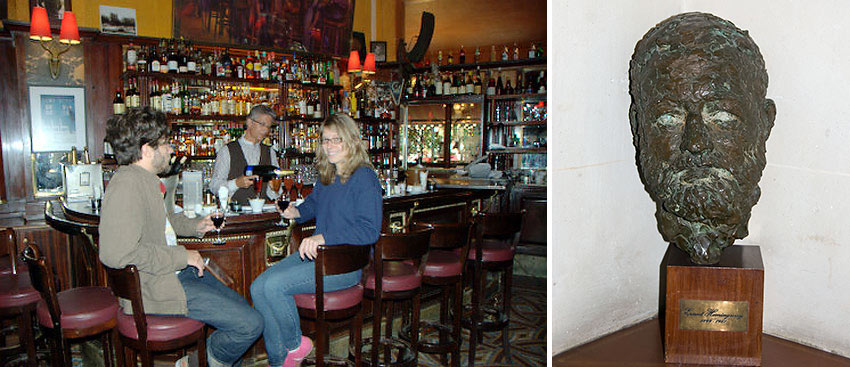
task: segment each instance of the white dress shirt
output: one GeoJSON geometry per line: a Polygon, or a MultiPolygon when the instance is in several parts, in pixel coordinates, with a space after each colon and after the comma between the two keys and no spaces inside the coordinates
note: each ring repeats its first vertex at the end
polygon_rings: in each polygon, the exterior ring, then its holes
{"type": "MultiPolygon", "coordinates": [[[[213,193],[217,193],[220,187],[224,186],[228,188],[230,195],[236,192],[239,188],[236,184],[236,179],[227,180],[230,170],[231,158],[227,145],[224,145],[217,153],[213,176],[210,182],[210,189],[213,193]]],[[[241,148],[246,161],[248,165],[258,165],[260,158],[260,143],[252,143],[246,140],[243,135],[237,141],[241,148]]],[[[267,185],[266,196],[272,200],[276,200],[279,194],[270,189],[270,185],[267,185]]],[[[273,163],[276,152],[270,148],[271,159],[273,163]]]]}

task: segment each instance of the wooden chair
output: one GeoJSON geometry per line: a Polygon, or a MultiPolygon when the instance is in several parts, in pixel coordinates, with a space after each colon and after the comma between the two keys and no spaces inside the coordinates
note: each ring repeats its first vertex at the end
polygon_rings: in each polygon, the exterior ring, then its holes
{"type": "Polygon", "coordinates": [[[371,268],[366,275],[366,295],[373,300],[373,314],[372,337],[364,343],[372,346],[369,360],[363,362],[372,366],[416,366],[418,361],[417,348],[418,344],[420,304],[420,293],[425,263],[423,259],[428,252],[430,238],[433,228],[427,227],[413,227],[398,233],[382,233],[376,245],[371,268]],[[412,299],[411,339],[410,344],[392,336],[393,302],[412,299]],[[384,338],[381,334],[381,323],[384,304],[387,308],[384,338]],[[384,363],[379,362],[379,352],[382,348],[384,352],[384,363]]]}
{"type": "Polygon", "coordinates": [[[511,363],[509,335],[509,331],[513,261],[521,229],[522,213],[479,213],[474,218],[475,232],[474,241],[468,255],[468,259],[473,261],[472,282],[471,319],[464,319],[464,326],[470,328],[469,353],[469,366],[474,366],[476,345],[480,340],[484,331],[501,331],[504,353],[508,363],[511,363]],[[482,298],[486,275],[490,271],[502,271],[502,302],[501,307],[484,307],[482,298]]]}
{"type": "MultiPolygon", "coordinates": [[[[17,345],[0,347],[0,361],[4,366],[13,364],[12,360],[19,361],[25,355],[26,365],[30,367],[36,367],[38,363],[35,335],[33,331],[33,322],[37,303],[41,298],[38,291],[32,287],[28,272],[21,272],[16,265],[10,273],[0,275],[0,318],[4,321],[8,319],[15,319],[17,323],[16,327],[4,328],[0,336],[5,344],[6,334],[16,332],[19,341],[17,345]]],[[[8,256],[14,265],[17,261],[12,259],[15,255],[14,247],[16,242],[13,230],[6,230],[0,240],[5,241],[5,244],[0,245],[0,256],[8,256]]]]}
{"type": "Polygon", "coordinates": [[[174,316],[158,316],[145,314],[142,301],[141,288],[138,271],[135,265],[128,265],[122,269],[115,269],[107,268],[107,275],[110,287],[118,297],[129,300],[133,314],[129,315],[123,312],[118,312],[117,323],[121,345],[130,349],[126,359],[129,365],[136,366],[135,350],[141,354],[142,366],[153,367],[152,352],[162,352],[183,349],[190,345],[197,343],[198,347],[199,367],[207,367],[204,323],[186,317],[174,316]]]}
{"type": "Polygon", "coordinates": [[[423,328],[436,329],[439,333],[439,340],[433,343],[420,340],[418,344],[418,352],[439,354],[443,365],[447,365],[447,354],[452,353],[451,366],[456,367],[460,365],[460,348],[462,344],[461,321],[462,317],[463,289],[463,270],[467,259],[471,235],[472,223],[446,223],[414,222],[413,226],[430,227],[434,229],[430,239],[430,247],[423,275],[423,284],[441,287],[440,317],[439,322],[420,321],[423,328]],[[449,322],[450,301],[452,306],[453,321],[449,322]]]}
{"type": "MultiPolygon", "coordinates": [[[[107,287],[80,287],[57,292],[54,275],[45,258],[41,255],[37,245],[31,243],[23,250],[22,255],[30,270],[29,275],[33,286],[41,295],[42,300],[38,304],[36,310],[39,322],[51,336],[53,361],[54,366],[71,366],[70,346],[66,339],[79,339],[97,335],[101,337],[105,367],[113,366],[111,339],[115,339],[116,314],[118,309],[117,299],[107,287]]],[[[119,357],[119,364],[123,360],[119,357]]]]}
{"type": "Polygon", "coordinates": [[[362,318],[361,307],[364,290],[363,285],[359,283],[352,287],[332,292],[324,292],[324,276],[347,273],[365,268],[369,264],[372,245],[339,245],[327,246],[321,245],[318,249],[318,255],[315,260],[315,274],[316,284],[314,293],[294,295],[300,317],[316,320],[316,344],[315,359],[305,359],[305,364],[314,364],[320,367],[327,364],[346,365],[348,361],[341,359],[334,359],[329,356],[329,322],[335,322],[351,320],[349,331],[349,350],[353,349],[355,353],[354,358],[355,367],[361,365],[362,318]]]}

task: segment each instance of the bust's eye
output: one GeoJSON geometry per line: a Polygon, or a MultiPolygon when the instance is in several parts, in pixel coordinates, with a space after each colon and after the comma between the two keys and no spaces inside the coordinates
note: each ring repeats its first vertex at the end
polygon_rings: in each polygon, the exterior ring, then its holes
{"type": "Polygon", "coordinates": [[[736,126],[740,122],[737,116],[731,113],[721,110],[716,111],[708,112],[703,119],[708,123],[714,124],[719,126],[728,128],[736,126]]]}
{"type": "Polygon", "coordinates": [[[670,112],[661,115],[657,118],[655,122],[658,126],[667,128],[680,126],[684,125],[685,121],[683,115],[676,112],[670,112]]]}

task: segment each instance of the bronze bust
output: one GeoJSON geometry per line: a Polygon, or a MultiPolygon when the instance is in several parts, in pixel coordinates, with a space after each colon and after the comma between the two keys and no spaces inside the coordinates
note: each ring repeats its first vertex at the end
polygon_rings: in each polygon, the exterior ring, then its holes
{"type": "Polygon", "coordinates": [[[765,145],[774,122],[776,111],[774,102],[766,97],[768,78],[763,58],[758,47],[747,33],[728,21],[707,13],[685,13],[670,17],[652,28],[637,44],[630,63],[630,86],[631,102],[629,114],[638,169],[644,186],[657,206],[656,217],[663,238],[689,254],[692,261],[698,264],[717,264],[723,249],[748,235],[747,224],[753,207],[760,197],[759,181],[766,162],[765,145]]]}

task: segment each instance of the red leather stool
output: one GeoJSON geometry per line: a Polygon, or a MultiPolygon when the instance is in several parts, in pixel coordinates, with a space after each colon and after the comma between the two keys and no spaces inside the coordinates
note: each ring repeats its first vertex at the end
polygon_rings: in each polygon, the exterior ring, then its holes
{"type": "Polygon", "coordinates": [[[204,325],[201,321],[179,316],[160,316],[146,315],[143,308],[140,282],[137,268],[133,265],[129,265],[122,269],[106,269],[110,287],[118,297],[128,300],[132,308],[133,314],[127,315],[122,308],[117,313],[117,326],[121,348],[120,354],[129,351],[125,362],[135,367],[137,358],[134,351],[141,353],[142,367],[153,367],[151,352],[161,352],[182,349],[197,342],[198,346],[199,367],[207,367],[204,325]]]}
{"type": "Polygon", "coordinates": [[[415,366],[417,362],[417,354],[419,323],[420,292],[424,270],[423,257],[428,253],[428,246],[433,229],[429,227],[413,227],[400,233],[382,233],[376,244],[371,268],[366,275],[366,297],[373,299],[373,316],[372,337],[363,342],[371,347],[370,358],[363,363],[373,366],[415,366]],[[410,344],[392,336],[393,301],[413,299],[410,344]],[[385,303],[387,307],[385,331],[384,337],[381,336],[381,324],[383,307],[385,303]],[[379,350],[384,349],[384,363],[379,362],[379,350]],[[390,350],[395,349],[395,354],[390,350]]]}
{"type": "Polygon", "coordinates": [[[355,366],[361,366],[361,358],[362,322],[361,303],[363,298],[364,288],[359,283],[352,287],[332,292],[324,292],[324,276],[349,273],[366,267],[370,261],[371,245],[338,245],[328,246],[320,245],[318,249],[318,254],[315,260],[315,274],[316,284],[314,293],[304,294],[298,294],[294,297],[300,317],[316,320],[316,344],[315,359],[305,359],[303,364],[314,364],[318,367],[322,367],[330,362],[345,364],[345,360],[334,359],[329,356],[329,321],[337,322],[352,319],[349,330],[349,350],[353,349],[355,366]]]}
{"type": "Polygon", "coordinates": [[[33,367],[37,366],[37,355],[33,323],[37,303],[41,298],[37,290],[31,286],[29,273],[24,271],[25,267],[19,267],[20,263],[16,258],[16,238],[13,230],[9,228],[3,230],[0,236],[0,241],[4,242],[0,247],[0,255],[7,265],[7,272],[0,271],[0,319],[17,319],[17,328],[4,329],[0,336],[5,341],[6,332],[17,331],[18,345],[0,347],[4,361],[0,360],[3,365],[11,364],[10,356],[17,361],[19,354],[25,353],[28,366],[33,367]]]}
{"type": "Polygon", "coordinates": [[[110,336],[115,337],[112,332],[115,327],[115,316],[118,310],[118,301],[107,287],[82,287],[56,292],[56,283],[53,277],[53,273],[35,244],[29,244],[22,253],[23,257],[30,269],[30,279],[42,298],[37,307],[38,321],[52,336],[53,363],[57,366],[71,366],[71,351],[67,339],[83,338],[100,334],[103,350],[104,366],[112,367],[112,345],[110,336]]]}
{"type": "MultiPolygon", "coordinates": [[[[430,239],[430,247],[423,273],[423,284],[441,287],[440,318],[439,322],[420,321],[423,329],[427,328],[436,329],[439,333],[439,340],[435,342],[426,342],[420,338],[418,345],[419,352],[440,354],[442,364],[447,365],[447,353],[452,353],[451,366],[456,367],[460,365],[460,348],[462,344],[461,332],[463,275],[463,271],[469,248],[471,223],[442,223],[414,222],[413,226],[433,227],[434,231],[430,239]],[[453,320],[449,323],[449,316],[450,302],[452,302],[453,320]]],[[[409,336],[409,330],[404,330],[403,336],[409,336]]]]}
{"type": "Polygon", "coordinates": [[[509,364],[511,360],[508,327],[510,322],[511,288],[513,261],[521,229],[522,213],[479,213],[474,218],[475,236],[467,258],[473,262],[471,313],[469,318],[464,319],[464,327],[470,328],[469,355],[469,366],[474,366],[476,346],[484,331],[501,331],[504,353],[509,364]],[[483,305],[483,290],[487,272],[502,271],[502,299],[501,306],[487,307],[483,305]]]}

